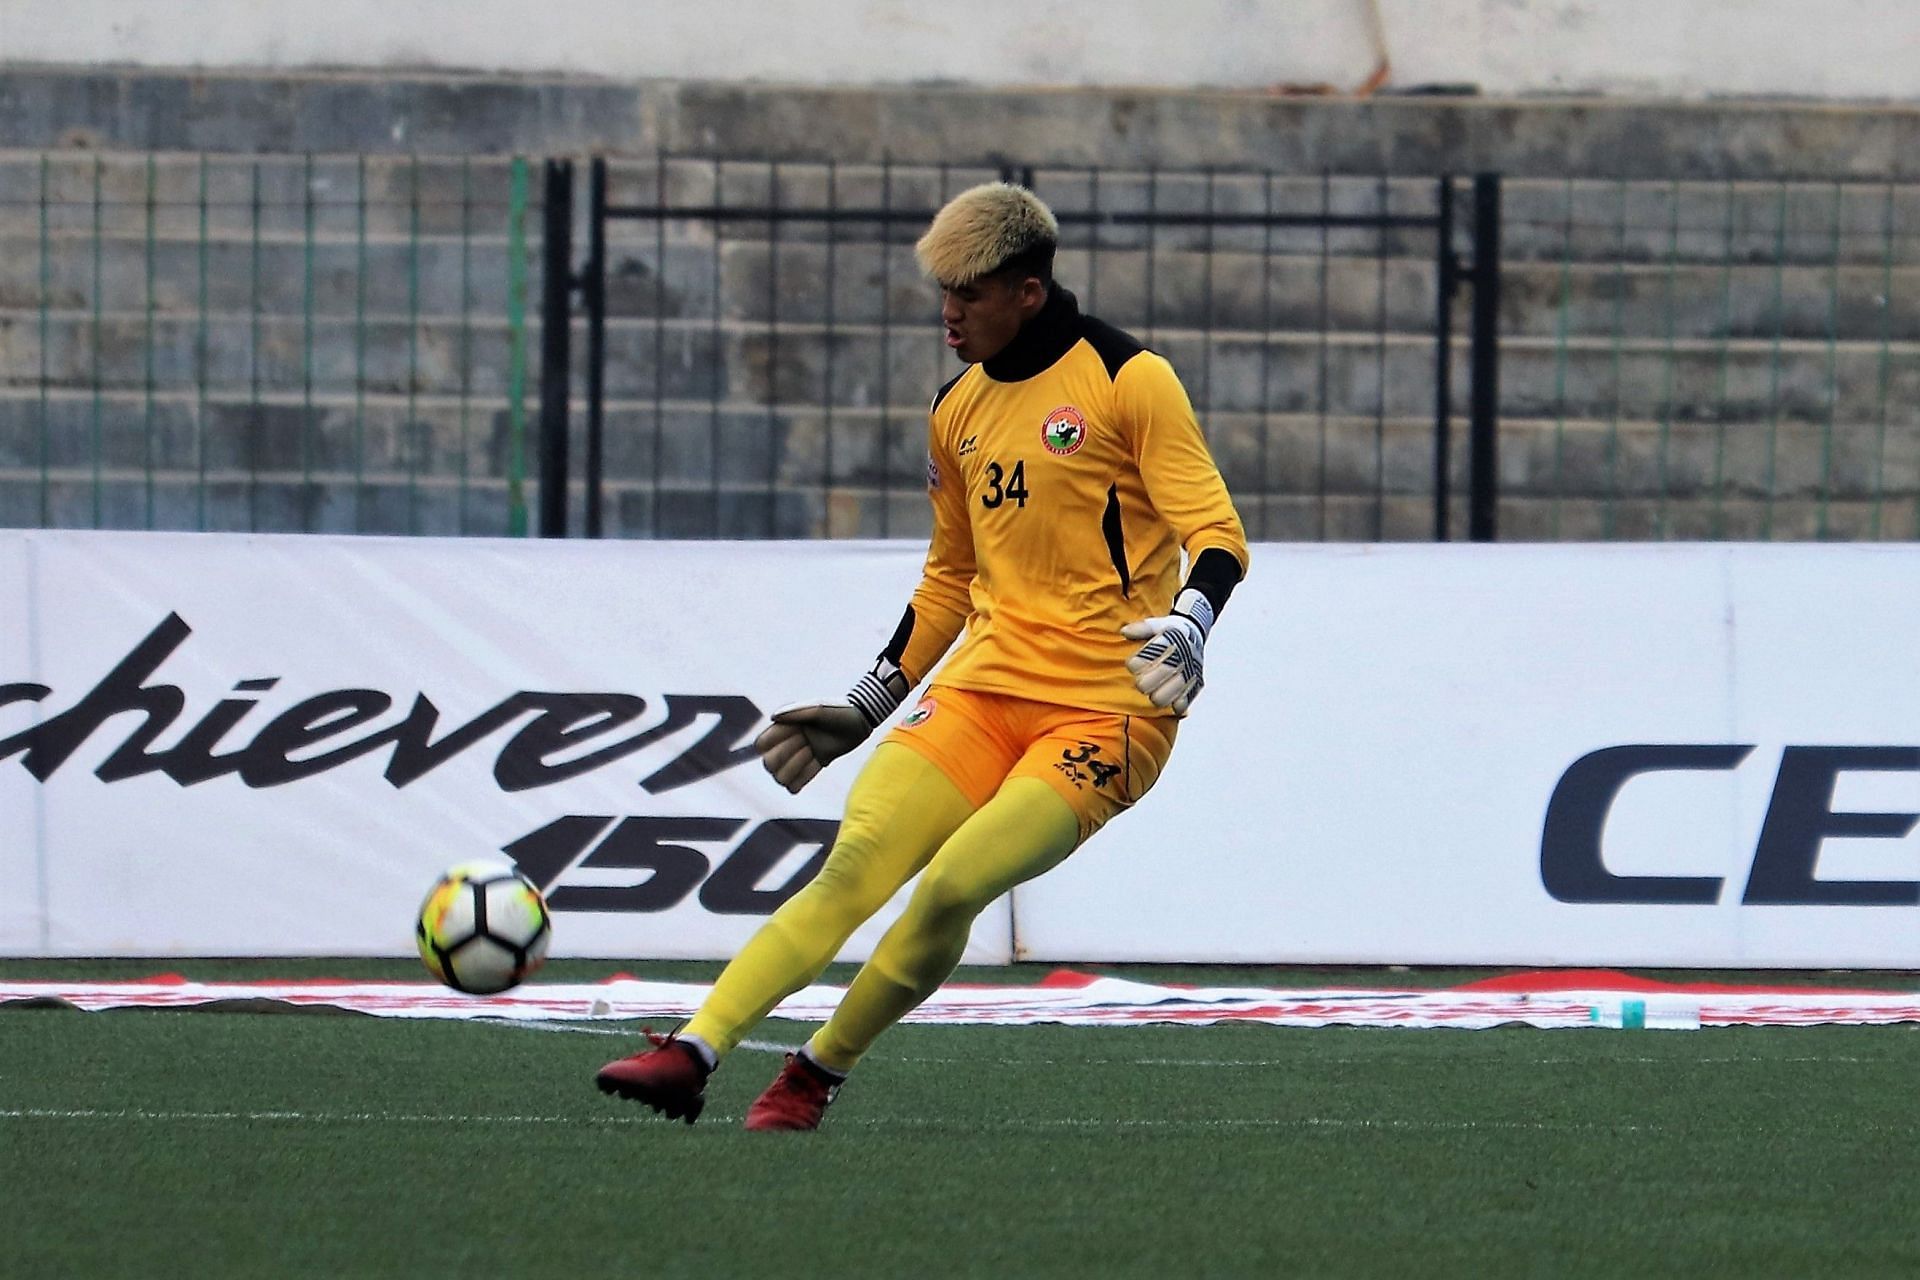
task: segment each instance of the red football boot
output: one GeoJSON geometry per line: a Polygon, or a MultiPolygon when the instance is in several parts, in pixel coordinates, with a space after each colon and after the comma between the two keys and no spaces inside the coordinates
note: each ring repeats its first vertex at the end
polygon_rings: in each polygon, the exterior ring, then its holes
{"type": "Polygon", "coordinates": [[[745,1129],[756,1131],[810,1131],[818,1128],[826,1110],[838,1094],[843,1079],[831,1076],[803,1055],[789,1052],[781,1072],[747,1111],[745,1129]]]}
{"type": "Polygon", "coordinates": [[[605,1065],[595,1076],[600,1091],[645,1104],[668,1117],[694,1123],[704,1107],[704,1087],[710,1071],[697,1049],[670,1036],[660,1036],[649,1029],[644,1033],[655,1048],[605,1065]]]}

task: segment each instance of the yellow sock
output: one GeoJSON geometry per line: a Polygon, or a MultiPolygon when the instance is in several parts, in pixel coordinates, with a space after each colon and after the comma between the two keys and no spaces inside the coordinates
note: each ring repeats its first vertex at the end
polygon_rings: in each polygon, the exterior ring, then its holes
{"type": "Polygon", "coordinates": [[[852,933],[910,879],[972,811],[972,806],[939,768],[913,749],[883,741],[854,782],[835,844],[817,877],[779,908],[729,964],[683,1033],[700,1038],[723,1058],[779,1001],[817,978],[852,933]]]}
{"type": "Polygon", "coordinates": [[[882,1032],[932,994],[960,962],[973,920],[993,901],[1019,883],[1049,870],[1072,852],[1079,842],[1079,818],[1052,786],[1034,777],[1015,777],[959,827],[932,858],[915,889],[906,911],[884,936],[827,1024],[810,1041],[810,1053],[823,1065],[837,1072],[849,1071],[882,1032]]]}

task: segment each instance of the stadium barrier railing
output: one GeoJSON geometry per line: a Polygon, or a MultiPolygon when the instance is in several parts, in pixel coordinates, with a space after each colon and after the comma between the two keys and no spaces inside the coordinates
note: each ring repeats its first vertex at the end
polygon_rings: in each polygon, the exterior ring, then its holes
{"type": "Polygon", "coordinates": [[[254,156],[77,152],[0,154],[0,526],[502,534],[525,531],[526,292],[535,222],[525,158],[344,155],[254,156]]]}
{"type": "Polygon", "coordinates": [[[1063,228],[1057,273],[1088,309],[1137,334],[1175,361],[1254,538],[1320,539],[1492,538],[1497,359],[1499,179],[1303,177],[1251,172],[745,162],[663,154],[649,162],[590,160],[583,202],[572,161],[548,161],[545,188],[540,531],[551,536],[736,537],[886,536],[923,534],[924,403],[953,372],[933,321],[938,301],[913,264],[911,246],[942,201],[966,185],[995,178],[1025,181],[1052,204],[1063,228]],[[1468,418],[1468,448],[1453,445],[1454,415],[1468,418]],[[1463,284],[1476,300],[1456,329],[1463,284]]]}
{"type": "Polygon", "coordinates": [[[1091,309],[1165,350],[1181,373],[1256,539],[1911,539],[1920,532],[1920,186],[1889,181],[1664,183],[1506,179],[1495,203],[1435,177],[733,161],[678,155],[590,162],[577,200],[565,166],[496,157],[0,152],[0,525],[445,534],[552,532],[628,537],[919,536],[925,398],[951,373],[910,248],[929,212],[962,184],[1009,175],[1029,179],[1062,215],[1061,276],[1091,309]],[[1500,215],[1498,253],[1473,243],[1481,208],[1500,215]],[[1497,293],[1458,288],[1480,263],[1498,263],[1497,293]],[[540,301],[567,304],[568,324],[542,325],[540,301]],[[1480,447],[1457,447],[1459,420],[1481,423],[1480,447]],[[1499,340],[1473,351],[1474,317],[1499,340]]]}

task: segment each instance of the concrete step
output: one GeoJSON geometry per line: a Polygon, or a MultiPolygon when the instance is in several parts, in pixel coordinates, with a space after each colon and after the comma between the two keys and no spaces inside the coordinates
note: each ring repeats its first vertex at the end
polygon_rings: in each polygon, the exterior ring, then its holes
{"type": "Polygon", "coordinates": [[[1588,541],[1693,540],[1736,541],[1910,541],[1920,536],[1920,501],[1908,496],[1897,501],[1792,499],[1770,501],[1754,498],[1682,501],[1650,499],[1541,498],[1514,496],[1500,499],[1497,516],[1500,541],[1588,541]]]}
{"type": "MultiPolygon", "coordinates": [[[[150,300],[157,317],[176,322],[209,313],[337,322],[364,316],[497,326],[506,315],[508,274],[505,243],[428,239],[412,244],[212,243],[155,242],[108,238],[97,256],[86,240],[58,240],[43,266],[37,240],[0,236],[0,324],[36,326],[43,299],[56,312],[144,313],[150,300]]],[[[1920,268],[1518,263],[1508,264],[1502,282],[1502,332],[1517,335],[1772,339],[1920,342],[1920,268]]],[[[1431,333],[1435,322],[1436,284],[1431,263],[1416,259],[1313,259],[1236,254],[1110,252],[1091,257],[1069,250],[1058,264],[1089,310],[1145,337],[1167,329],[1431,333]]],[[[668,248],[664,264],[653,250],[615,251],[609,259],[609,318],[870,326],[932,331],[938,303],[904,247],[728,244],[668,248]]],[[[1464,295],[1454,323],[1465,328],[1464,295]]]]}
{"type": "MultiPolygon", "coordinates": [[[[143,239],[150,227],[157,238],[232,240],[291,237],[402,239],[415,235],[504,234],[510,202],[512,157],[486,154],[443,156],[217,154],[68,150],[30,151],[0,149],[0,234],[23,237],[68,232],[143,239]]],[[[538,162],[534,162],[530,194],[538,202],[538,162]]],[[[529,234],[537,240],[538,221],[529,221],[529,234]]]]}
{"type": "Polygon", "coordinates": [[[43,376],[55,387],[179,391],[204,386],[298,392],[310,385],[318,392],[418,393],[504,395],[511,362],[509,333],[501,319],[420,317],[418,324],[397,316],[340,317],[227,314],[213,315],[75,312],[0,313],[0,385],[36,385],[43,376]]]}
{"type": "MultiPolygon", "coordinates": [[[[1920,265],[1920,185],[1871,182],[1623,182],[1515,178],[1503,183],[1503,249],[1507,258],[1579,261],[1828,263],[1920,265]]],[[[1433,231],[1418,227],[1397,228],[1174,224],[1147,226],[1131,221],[1143,215],[1246,217],[1380,216],[1430,218],[1438,211],[1437,178],[1365,177],[1221,170],[1038,169],[1034,172],[1034,187],[1063,218],[1062,249],[1271,252],[1298,256],[1431,256],[1433,231]]],[[[726,163],[717,182],[711,162],[677,158],[666,163],[665,206],[700,207],[719,201],[741,207],[909,211],[930,215],[951,192],[1000,175],[989,167],[941,171],[925,166],[815,165],[726,163]]],[[[660,207],[662,196],[654,162],[611,165],[610,198],[642,212],[660,207]]],[[[876,222],[782,222],[779,237],[798,242],[878,240],[884,235],[876,222]]],[[[1460,249],[1470,249],[1471,184],[1456,184],[1454,219],[1460,249]]],[[[651,216],[611,227],[610,237],[654,238],[651,216]]],[[[766,239],[766,222],[728,222],[721,236],[766,239]]],[[[900,222],[890,232],[896,242],[910,244],[921,228],[900,222]]],[[[691,224],[669,220],[669,236],[691,224]]]]}
{"type": "MultiPolygon", "coordinates": [[[[505,478],[511,464],[510,415],[498,400],[322,397],[309,406],[299,397],[165,396],[58,394],[43,400],[31,389],[0,395],[0,469],[92,476],[94,469],[186,477],[276,473],[319,479],[358,476],[394,483],[491,481],[505,478]]],[[[1501,422],[1501,485],[1506,492],[1694,498],[1712,495],[1853,498],[1920,492],[1920,432],[1874,418],[1813,421],[1769,417],[1602,417],[1550,414],[1501,422]]],[[[920,493],[926,449],[924,415],[913,410],[723,401],[614,399],[605,407],[605,476],[620,483],[700,490],[733,486],[859,488],[920,493]]],[[[1434,435],[1430,413],[1355,414],[1220,409],[1202,415],[1209,445],[1232,491],[1245,497],[1292,493],[1418,495],[1433,490],[1434,435]]],[[[1466,422],[1456,419],[1449,481],[1463,492],[1467,481],[1466,422]]],[[[576,402],[571,420],[576,458],[584,454],[585,408],[576,402]]]]}
{"type": "Polygon", "coordinates": [[[96,480],[90,473],[59,472],[44,484],[38,474],[0,468],[0,527],[29,527],[413,534],[502,536],[508,532],[509,493],[505,481],[481,479],[466,483],[379,475],[358,482],[345,475],[306,478],[299,473],[213,473],[203,485],[198,474],[112,470],[96,480]]]}
{"type": "Polygon", "coordinates": [[[243,394],[213,394],[203,402],[194,394],[157,395],[151,403],[138,393],[51,395],[43,402],[35,391],[15,388],[0,394],[0,466],[37,472],[41,466],[90,472],[96,460],[102,468],[189,474],[268,471],[414,474],[451,479],[501,477],[507,473],[510,429],[506,406],[498,400],[421,400],[410,406],[403,398],[324,397],[309,406],[298,397],[278,396],[254,404],[243,394]]]}
{"type": "Polygon", "coordinates": [[[145,311],[149,305],[165,316],[197,315],[200,310],[291,316],[350,317],[358,314],[469,315],[497,323],[508,313],[508,250],[504,238],[423,236],[416,240],[381,240],[362,245],[351,239],[249,241],[230,238],[201,242],[191,239],[106,236],[96,245],[89,233],[62,232],[43,241],[36,235],[0,235],[0,311],[30,316],[43,306],[55,310],[145,311]]]}
{"type": "Polygon", "coordinates": [[[1499,446],[1500,482],[1502,493],[1586,499],[1622,498],[1691,501],[1725,498],[1817,501],[1822,494],[1845,501],[1911,501],[1920,496],[1920,440],[1911,434],[1882,433],[1875,423],[1839,423],[1831,430],[1810,424],[1751,421],[1708,422],[1524,418],[1502,420],[1499,446]]]}
{"type": "MultiPolygon", "coordinates": [[[[44,221],[52,230],[144,237],[150,219],[158,237],[197,238],[203,230],[214,240],[316,236],[373,239],[499,233],[505,228],[511,161],[505,156],[200,155],[178,152],[0,151],[0,234],[36,235],[44,221]]],[[[1547,181],[1515,177],[1503,186],[1503,249],[1508,259],[1708,263],[1823,263],[1920,265],[1920,183],[1547,181]]],[[[1062,248],[1261,251],[1308,256],[1379,256],[1430,257],[1431,231],[1363,228],[1144,226],[1076,221],[1147,214],[1431,216],[1436,208],[1435,179],[1130,169],[1039,169],[1034,185],[1067,219],[1062,248]]],[[[723,163],[688,157],[666,160],[664,203],[670,207],[777,207],[787,210],[893,210],[927,216],[952,192],[1001,175],[998,166],[723,163]]],[[[777,235],[790,242],[891,240],[909,246],[923,228],[911,218],[888,227],[869,221],[782,221],[777,235]]],[[[663,203],[656,161],[614,161],[609,199],[645,212],[663,203]]],[[[769,224],[742,220],[720,225],[668,220],[668,241],[694,236],[765,240],[769,224]]],[[[653,241],[656,223],[652,218],[611,223],[610,240],[653,241]]],[[[1464,250],[1471,199],[1463,182],[1455,202],[1464,250]]],[[[576,222],[585,229],[584,189],[576,222]]],[[[529,191],[536,212],[540,193],[536,180],[529,191]]]]}
{"type": "Polygon", "coordinates": [[[1502,250],[1505,260],[1710,264],[1854,265],[1863,267],[1920,265],[1920,184],[1875,182],[1823,183],[1795,182],[1671,183],[1513,180],[1503,184],[1502,250]]]}
{"type": "MultiPolygon", "coordinates": [[[[1497,503],[1498,538],[1505,543],[1644,540],[1907,541],[1920,534],[1920,502],[1730,499],[1692,500],[1557,498],[1510,494],[1497,503]]],[[[1237,502],[1251,538],[1261,541],[1424,541],[1432,538],[1433,510],[1427,499],[1385,497],[1277,495],[1237,502]]],[[[1464,542],[1468,533],[1466,503],[1462,497],[1452,504],[1449,526],[1451,539],[1464,542]]]]}
{"type": "MultiPolygon", "coordinates": [[[[341,317],[364,312],[505,315],[509,257],[504,236],[381,238],[362,244],[352,237],[274,234],[260,239],[163,236],[62,231],[43,237],[30,231],[0,235],[0,308],[26,313],[52,309],[197,313],[200,309],[341,317]]],[[[1224,248],[1216,251],[1066,248],[1059,255],[1058,274],[1089,308],[1122,325],[1245,328],[1422,329],[1431,328],[1435,297],[1432,258],[1260,254],[1224,248]]],[[[920,276],[910,245],[860,241],[792,243],[681,234],[663,245],[613,239],[608,246],[608,315],[689,319],[825,321],[933,325],[938,293],[920,276]]],[[[538,262],[530,254],[527,279],[538,281],[538,262]]]]}
{"type": "MultiPolygon", "coordinates": [[[[1734,417],[1887,420],[1903,430],[1920,425],[1920,350],[1916,343],[1646,339],[1511,337],[1502,341],[1502,410],[1509,416],[1614,416],[1615,405],[1628,417],[1734,417]]],[[[715,367],[724,374],[723,398],[869,408],[884,403],[914,406],[922,390],[939,385],[958,368],[928,334],[846,326],[830,335],[819,326],[705,328],[638,322],[608,326],[606,386],[611,396],[648,397],[659,387],[667,398],[711,396],[715,367]]],[[[1420,415],[1431,411],[1434,341],[1419,334],[1208,333],[1185,329],[1153,331],[1153,348],[1168,356],[1201,410],[1420,415]]],[[[1453,376],[1456,408],[1464,413],[1469,388],[1466,341],[1455,339],[1453,376]]]]}
{"type": "Polygon", "coordinates": [[[1447,98],[1380,94],[1364,100],[1053,86],[1008,90],[920,84],[833,87],[696,81],[490,76],[399,70],[378,74],[326,72],[221,72],[204,69],[21,67],[12,70],[0,114],[0,133],[22,146],[148,147],[174,151],[584,154],[596,150],[635,156],[725,148],[734,154],[862,161],[885,154],[996,162],[1005,155],[1035,164],[1249,166],[1294,172],[1503,172],[1557,177],[1566,173],[1688,179],[1802,174],[1871,176],[1910,167],[1920,123],[1898,104],[1447,98]]]}
{"type": "MultiPolygon", "coordinates": [[[[43,372],[52,387],[71,391],[192,392],[335,396],[368,394],[502,397],[509,371],[509,336],[502,325],[440,320],[211,316],[207,318],[61,312],[43,316],[0,316],[0,386],[37,389],[43,372]]],[[[1502,410],[1509,416],[1880,420],[1907,431],[1920,423],[1920,348],[1914,342],[1567,338],[1513,336],[1502,342],[1502,410]]],[[[722,324],[617,320],[607,326],[605,390],[613,398],[713,400],[871,408],[887,404],[912,414],[958,367],[925,327],[722,324]]],[[[1418,334],[1241,333],[1164,329],[1144,334],[1173,362],[1201,410],[1417,415],[1431,410],[1433,340],[1418,334]]],[[[1464,411],[1468,389],[1465,340],[1455,340],[1453,377],[1457,407],[1464,411]]],[[[575,326],[575,388],[585,389],[584,327],[575,326]]]]}
{"type": "Polygon", "coordinates": [[[1620,336],[1647,341],[1671,334],[1680,339],[1785,339],[1910,343],[1920,340],[1920,267],[1757,266],[1521,263],[1508,263],[1502,277],[1502,333],[1523,335],[1620,336]]]}
{"type": "MultiPolygon", "coordinates": [[[[88,477],[60,477],[48,486],[0,469],[0,525],[20,527],[201,529],[505,536],[510,496],[503,482],[476,482],[465,488],[429,481],[410,487],[386,477],[313,484],[291,475],[218,476],[203,487],[183,478],[111,475],[97,487],[88,477]]],[[[1832,540],[1911,540],[1920,536],[1920,500],[1911,495],[1882,499],[1601,497],[1507,493],[1497,504],[1502,541],[1593,541],[1629,539],[1832,540]]],[[[732,485],[717,489],[613,482],[606,487],[606,535],[613,537],[753,538],[880,537],[924,538],[930,530],[924,495],[868,488],[787,486],[770,494],[764,487],[732,485]]],[[[1429,496],[1291,493],[1236,496],[1249,535],[1258,540],[1407,541],[1431,538],[1434,512],[1429,496]]],[[[1452,507],[1451,537],[1465,538],[1466,503],[1458,497],[1452,507]]],[[[574,531],[578,535],[584,497],[577,485],[569,503],[574,531]]]]}
{"type": "Polygon", "coordinates": [[[1602,338],[1561,343],[1549,339],[1513,338],[1501,343],[1501,413],[1507,417],[1581,417],[1659,420],[1753,420],[1887,422],[1894,433],[1920,432],[1920,353],[1911,342],[1887,348],[1875,343],[1676,342],[1640,341],[1616,344],[1602,338]]]}

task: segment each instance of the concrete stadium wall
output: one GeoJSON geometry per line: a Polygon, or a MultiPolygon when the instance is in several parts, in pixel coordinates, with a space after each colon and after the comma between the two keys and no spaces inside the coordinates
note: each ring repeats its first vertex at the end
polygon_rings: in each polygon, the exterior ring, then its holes
{"type": "Polygon", "coordinates": [[[1496,170],[1514,177],[1658,180],[1912,178],[1920,174],[1920,106],[1400,97],[1324,99],[1112,88],[1004,90],[960,87],[836,87],[693,80],[613,81],[408,73],[275,72],[270,74],[15,65],[0,76],[0,147],[113,149],[268,154],[560,155],[587,151],[649,159],[660,151],[755,160],[980,164],[1091,165],[1373,175],[1496,170]]]}
{"type": "Polygon", "coordinates": [[[849,85],[944,83],[986,87],[1099,85],[1245,89],[1324,85],[1347,91],[1367,80],[1384,48],[1393,66],[1388,86],[1473,85],[1492,95],[1592,93],[1682,98],[1721,96],[1910,100],[1920,95],[1920,7],[1896,0],[1547,0],[1182,0],[1113,0],[1096,8],[1077,0],[978,0],[966,6],[938,6],[906,0],[823,0],[805,5],[747,0],[716,7],[592,0],[540,7],[521,0],[421,0],[398,7],[378,0],[343,0],[317,7],[286,0],[199,0],[188,6],[141,0],[0,0],[0,58],[11,62],[269,69],[416,68],[849,85]]]}

